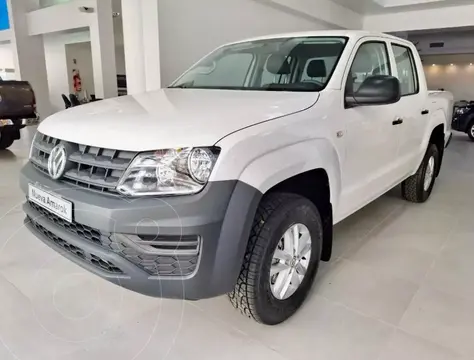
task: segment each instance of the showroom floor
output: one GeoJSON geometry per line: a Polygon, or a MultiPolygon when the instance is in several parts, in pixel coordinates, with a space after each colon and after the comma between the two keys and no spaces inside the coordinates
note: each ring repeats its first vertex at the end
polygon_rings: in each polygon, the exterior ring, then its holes
{"type": "Polygon", "coordinates": [[[457,135],[448,149],[443,169],[430,201],[422,205],[410,204],[401,200],[396,189],[337,226],[335,234],[335,257],[331,263],[323,264],[312,293],[301,311],[283,325],[272,327],[258,325],[241,316],[231,308],[225,297],[192,303],[148,298],[123,290],[93,276],[59,256],[30,235],[22,226],[23,217],[20,207],[23,197],[17,186],[18,171],[27,158],[28,138],[14,145],[11,152],[0,153],[0,299],[0,359],[38,360],[63,359],[81,360],[108,359],[120,360],[151,359],[187,360],[192,359],[302,359],[310,357],[327,360],[474,359],[474,146],[465,135],[457,135]]]}

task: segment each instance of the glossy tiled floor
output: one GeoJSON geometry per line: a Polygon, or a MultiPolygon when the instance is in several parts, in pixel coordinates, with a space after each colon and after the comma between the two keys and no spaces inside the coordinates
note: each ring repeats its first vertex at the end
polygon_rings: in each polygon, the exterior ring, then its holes
{"type": "Polygon", "coordinates": [[[435,360],[474,359],[474,146],[465,135],[457,135],[447,152],[443,170],[430,201],[422,205],[409,204],[399,198],[396,189],[337,226],[335,237],[335,258],[331,263],[323,265],[311,295],[302,310],[287,323],[273,328],[258,325],[242,317],[229,306],[225,297],[194,303],[147,298],[118,288],[92,276],[57,255],[22,229],[23,216],[18,206],[23,198],[17,187],[17,173],[27,157],[27,138],[0,156],[0,360],[61,359],[81,360],[108,359],[126,360],[139,359],[164,359],[177,360],[200,359],[267,359],[382,360],[435,360]]]}

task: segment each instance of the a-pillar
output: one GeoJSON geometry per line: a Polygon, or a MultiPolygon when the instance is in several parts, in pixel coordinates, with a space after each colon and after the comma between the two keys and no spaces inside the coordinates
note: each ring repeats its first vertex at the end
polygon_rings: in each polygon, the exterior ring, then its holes
{"type": "Polygon", "coordinates": [[[160,48],[159,41],[158,0],[122,0],[122,11],[125,59],[127,80],[127,90],[129,94],[134,94],[146,91],[155,90],[161,88],[160,48]]]}
{"type": "Polygon", "coordinates": [[[115,51],[115,44],[113,20],[112,0],[96,0],[96,15],[90,25],[90,34],[92,55],[94,79],[95,91],[96,98],[107,98],[116,97],[118,93],[117,84],[116,58],[115,51]]]}
{"type": "Polygon", "coordinates": [[[7,1],[11,31],[11,45],[15,67],[15,72],[17,80],[22,80],[29,81],[35,91],[37,104],[37,111],[42,119],[52,114],[52,107],[50,103],[45,54],[42,35],[30,36],[29,34],[26,14],[39,8],[39,0],[9,0],[7,1]]]}

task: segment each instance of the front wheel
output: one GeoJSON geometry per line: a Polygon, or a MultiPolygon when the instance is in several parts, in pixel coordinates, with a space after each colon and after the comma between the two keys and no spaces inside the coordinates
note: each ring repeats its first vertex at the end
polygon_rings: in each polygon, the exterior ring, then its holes
{"type": "Polygon", "coordinates": [[[257,211],[240,275],[234,290],[229,296],[231,303],[245,315],[263,324],[274,325],[283,322],[297,311],[305,299],[310,289],[317,271],[321,255],[322,235],[322,226],[320,214],[312,202],[303,197],[297,195],[284,193],[272,193],[263,199],[257,211]]]}
{"type": "Polygon", "coordinates": [[[415,174],[407,179],[402,184],[402,194],[405,199],[412,202],[419,203],[425,202],[429,197],[433,189],[439,164],[439,152],[437,146],[433,144],[430,144],[423,160],[420,166],[415,174]]]}
{"type": "Polygon", "coordinates": [[[11,146],[15,140],[12,132],[4,130],[5,131],[0,131],[0,150],[4,150],[11,146]]]}
{"type": "Polygon", "coordinates": [[[467,133],[469,137],[473,142],[474,140],[474,121],[471,121],[471,122],[468,127],[467,133]]]}

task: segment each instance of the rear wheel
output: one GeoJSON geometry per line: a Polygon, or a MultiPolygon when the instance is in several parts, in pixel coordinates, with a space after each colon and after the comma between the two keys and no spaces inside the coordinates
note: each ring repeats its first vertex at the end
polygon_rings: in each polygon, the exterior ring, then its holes
{"type": "Polygon", "coordinates": [[[4,129],[3,131],[0,131],[0,150],[4,150],[11,146],[15,140],[13,133],[4,129]]]}
{"type": "Polygon", "coordinates": [[[256,215],[240,275],[237,283],[233,292],[229,294],[229,298],[233,305],[246,316],[264,324],[273,325],[283,322],[297,311],[305,299],[310,289],[317,271],[321,255],[322,229],[320,214],[312,202],[298,195],[283,193],[274,193],[265,197],[259,207],[256,215]]]}
{"type": "Polygon", "coordinates": [[[432,191],[435,182],[438,166],[439,168],[439,152],[437,146],[433,144],[430,144],[422,162],[416,173],[402,183],[402,194],[405,199],[412,202],[421,203],[426,201],[429,197],[432,191]]]}

